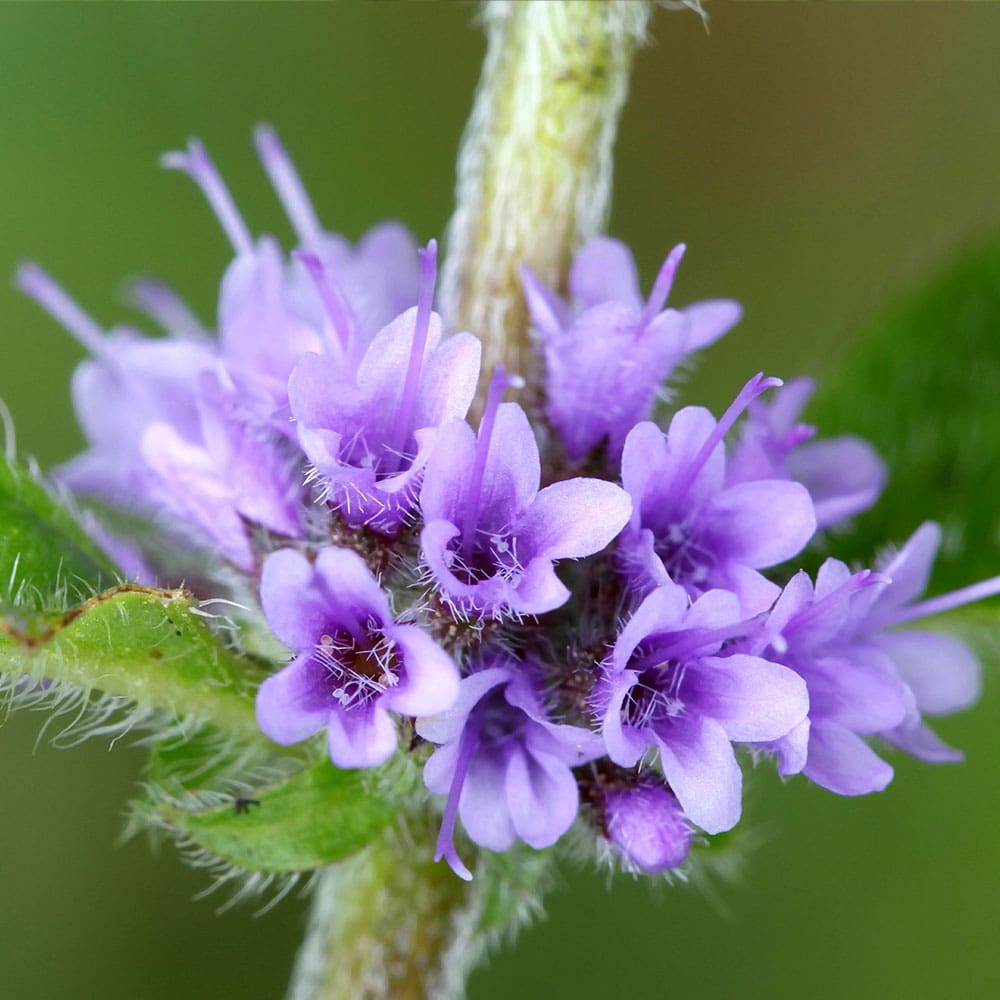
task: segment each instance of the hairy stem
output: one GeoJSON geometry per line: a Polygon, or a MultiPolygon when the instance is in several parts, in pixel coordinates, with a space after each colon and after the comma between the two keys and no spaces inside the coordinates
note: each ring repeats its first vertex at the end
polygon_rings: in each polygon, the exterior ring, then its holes
{"type": "Polygon", "coordinates": [[[298,958],[288,1000],[421,1000],[427,996],[447,1000],[463,996],[465,980],[476,958],[475,932],[482,910],[482,887],[461,881],[446,865],[431,862],[431,836],[418,838],[418,845],[394,828],[362,852],[323,871],[315,888],[307,936],[298,958]]]}
{"type": "Polygon", "coordinates": [[[562,286],[573,251],[603,227],[609,209],[613,144],[634,53],[644,34],[652,4],[639,0],[574,0],[570,2],[523,3],[516,0],[492,0],[484,6],[489,48],[459,156],[456,209],[449,225],[441,302],[449,326],[473,331],[483,341],[483,368],[486,378],[499,364],[537,384],[519,273],[522,262],[528,264],[547,284],[562,286]]]}

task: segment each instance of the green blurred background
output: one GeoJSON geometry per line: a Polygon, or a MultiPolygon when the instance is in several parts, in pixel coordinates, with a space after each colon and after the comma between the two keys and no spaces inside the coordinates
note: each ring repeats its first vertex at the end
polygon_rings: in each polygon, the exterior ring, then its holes
{"type": "MultiPolygon", "coordinates": [[[[641,53],[618,147],[613,232],[631,243],[648,279],[673,242],[690,245],[674,301],[726,294],[744,301],[748,317],[693,378],[689,397],[718,407],[751,372],[821,374],[882,306],[964,247],[1000,229],[1000,7],[991,4],[715,4],[709,33],[691,13],[657,12],[651,46],[641,53]]],[[[454,157],[484,48],[472,5],[461,3],[345,2],[333,5],[0,5],[0,273],[10,274],[19,258],[38,258],[105,324],[128,315],[115,298],[125,275],[165,274],[208,319],[228,247],[192,183],[156,168],[156,157],[194,134],[204,138],[252,226],[290,236],[251,152],[250,129],[259,120],[275,123],[292,150],[326,225],[354,238],[383,217],[400,217],[423,239],[441,234],[450,210],[454,157]]],[[[568,870],[543,922],[472,980],[471,997],[596,997],[992,997],[1000,995],[1000,803],[996,773],[1000,691],[992,669],[980,707],[939,727],[969,754],[964,767],[935,769],[897,758],[897,779],[883,795],[844,801],[797,780],[783,788],[767,768],[753,777],[746,811],[751,843],[737,879],[667,889],[623,881],[609,894],[602,874],[568,870]]],[[[115,847],[142,752],[94,743],[62,752],[37,739],[43,718],[20,714],[0,728],[0,998],[280,997],[304,918],[304,902],[291,900],[258,920],[247,906],[217,917],[214,900],[191,902],[207,879],[182,867],[170,848],[153,857],[142,840],[115,847]]],[[[15,416],[20,448],[47,464],[69,457],[81,444],[69,407],[66,382],[81,352],[38,310],[0,282],[0,392],[15,416]]]]}

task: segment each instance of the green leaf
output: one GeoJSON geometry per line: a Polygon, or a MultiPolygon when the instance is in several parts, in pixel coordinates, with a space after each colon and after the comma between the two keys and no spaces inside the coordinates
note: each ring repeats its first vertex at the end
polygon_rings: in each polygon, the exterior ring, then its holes
{"type": "Polygon", "coordinates": [[[366,775],[359,771],[339,770],[324,758],[290,779],[254,792],[251,798],[238,799],[213,808],[190,812],[177,804],[161,804],[158,808],[163,824],[198,847],[231,864],[247,870],[269,872],[299,872],[326,865],[360,850],[388,825],[395,812],[395,805],[372,791],[366,775]]]}
{"type": "Polygon", "coordinates": [[[114,566],[86,534],[70,512],[65,509],[44,486],[37,474],[12,458],[0,456],[0,609],[16,608],[21,615],[46,610],[63,610],[81,596],[115,583],[120,577],[114,566]]]}
{"type": "Polygon", "coordinates": [[[873,510],[860,517],[853,533],[833,546],[838,555],[870,565],[873,553],[889,542],[900,543],[926,518],[941,522],[945,537],[934,575],[934,589],[951,589],[1000,572],[1000,462],[996,456],[1000,433],[1000,244],[993,244],[965,256],[922,290],[906,298],[865,331],[834,374],[828,375],[809,417],[824,435],[855,432],[870,440],[889,464],[890,478],[885,494],[873,510]]]}
{"type": "Polygon", "coordinates": [[[0,617],[0,672],[41,679],[87,692],[98,692],[129,701],[142,710],[161,712],[172,717],[210,723],[226,734],[253,741],[263,741],[254,717],[254,691],[265,670],[262,665],[229,649],[190,594],[182,590],[163,590],[124,584],[98,594],[58,618],[23,629],[0,617]]]}

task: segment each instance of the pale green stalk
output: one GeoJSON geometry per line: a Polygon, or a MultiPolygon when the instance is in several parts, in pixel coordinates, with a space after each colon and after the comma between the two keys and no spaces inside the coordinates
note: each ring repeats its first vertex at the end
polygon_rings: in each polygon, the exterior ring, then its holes
{"type": "Polygon", "coordinates": [[[575,0],[571,2],[526,2],[494,0],[483,8],[489,50],[459,155],[455,212],[448,227],[441,299],[442,310],[451,328],[470,330],[483,341],[483,374],[488,377],[498,364],[538,384],[520,281],[520,266],[527,263],[546,284],[562,287],[573,252],[605,226],[610,204],[613,146],[634,53],[644,36],[652,4],[635,0],[575,0]]]}

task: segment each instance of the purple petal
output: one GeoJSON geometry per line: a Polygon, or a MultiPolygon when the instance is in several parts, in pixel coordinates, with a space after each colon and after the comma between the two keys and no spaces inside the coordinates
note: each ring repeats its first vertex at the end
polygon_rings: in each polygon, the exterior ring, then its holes
{"type": "Polygon", "coordinates": [[[828,654],[810,659],[803,672],[809,684],[810,714],[814,719],[832,720],[856,733],[875,733],[898,726],[906,715],[907,705],[906,690],[885,654],[873,647],[860,647],[849,655],[828,654]]]}
{"type": "Polygon", "coordinates": [[[328,593],[328,607],[347,606],[361,618],[375,617],[381,625],[393,620],[387,597],[361,556],[352,550],[326,547],[318,554],[315,564],[316,573],[322,578],[328,593]]]}
{"type": "Polygon", "coordinates": [[[568,284],[573,297],[584,308],[613,300],[627,305],[637,311],[642,309],[643,301],[639,287],[637,271],[632,253],[623,242],[610,238],[597,236],[591,239],[576,253],[571,266],[568,284]]]}
{"type": "Polygon", "coordinates": [[[532,323],[543,339],[553,338],[571,323],[571,317],[565,305],[535,274],[527,265],[522,265],[521,270],[522,287],[532,323]]]}
{"type": "Polygon", "coordinates": [[[879,497],[887,479],[886,465],[867,442],[858,437],[844,436],[831,439],[809,442],[792,451],[788,459],[788,469],[790,477],[806,486],[814,502],[818,527],[823,528],[836,524],[869,508],[879,497]]]}
{"type": "Polygon", "coordinates": [[[914,714],[908,720],[898,727],[880,735],[888,742],[914,757],[926,763],[938,764],[945,763],[961,763],[964,759],[964,754],[948,745],[914,714]]]}
{"type": "Polygon", "coordinates": [[[540,491],[532,502],[526,514],[517,527],[517,536],[532,556],[543,556],[549,560],[584,557],[600,551],[616,537],[629,519],[632,507],[628,494],[618,487],[602,480],[577,478],[556,483],[540,491]]]}
{"type": "Polygon", "coordinates": [[[906,714],[908,701],[906,689],[893,669],[891,661],[880,650],[870,647],[852,648],[850,656],[832,654],[810,659],[806,674],[810,694],[811,714],[814,719],[831,720],[857,733],[870,734],[893,728],[902,722],[906,714]]]}
{"type": "MultiPolygon", "coordinates": [[[[687,306],[678,312],[684,323],[681,328],[684,335],[678,351],[685,356],[710,345],[719,339],[742,319],[743,309],[739,303],[729,300],[707,300],[687,306]]],[[[655,321],[650,327],[651,332],[655,325],[655,321]]]]}
{"type": "Polygon", "coordinates": [[[419,735],[430,742],[438,744],[450,744],[458,740],[471,711],[488,692],[511,679],[511,671],[505,668],[495,667],[477,671],[461,680],[457,699],[451,707],[429,717],[425,716],[417,719],[416,730],[419,735]]]}
{"type": "Polygon", "coordinates": [[[786,735],[807,716],[809,708],[809,698],[805,682],[792,670],[753,656],[736,654],[723,658],[707,657],[700,660],[689,681],[696,694],[698,710],[721,722],[730,740],[745,742],[762,742],[776,740],[786,735]]]}
{"type": "Polygon", "coordinates": [[[725,590],[711,590],[700,596],[690,607],[684,617],[684,629],[716,629],[736,623],[742,618],[740,604],[735,594],[725,590]]]}
{"type": "Polygon", "coordinates": [[[327,629],[330,616],[327,597],[318,586],[313,567],[304,556],[295,550],[285,549],[270,554],[263,564],[260,590],[262,607],[269,626],[281,641],[292,650],[302,650],[315,644],[327,629]]]}
{"type": "Polygon", "coordinates": [[[331,716],[331,702],[329,688],[322,665],[315,662],[310,651],[297,657],[278,673],[264,680],[257,692],[256,701],[256,714],[261,730],[273,741],[282,745],[291,745],[307,738],[326,726],[331,716]]]}
{"type": "Polygon", "coordinates": [[[926,589],[941,538],[940,528],[936,523],[928,521],[920,526],[894,558],[877,567],[892,579],[892,583],[882,592],[878,609],[897,608],[913,602],[923,594],[926,589]]]}
{"type": "Polygon", "coordinates": [[[514,588],[497,578],[483,582],[480,586],[480,594],[477,599],[485,609],[492,606],[497,609],[505,608],[517,613],[527,615],[540,615],[562,606],[569,599],[571,592],[561,581],[555,571],[551,559],[543,556],[533,559],[524,569],[514,588]]]}
{"type": "Polygon", "coordinates": [[[981,664],[967,645],[958,638],[927,631],[908,630],[886,633],[878,637],[878,645],[888,653],[903,680],[913,691],[919,710],[932,715],[945,714],[968,708],[977,701],[981,693],[981,664]]]}
{"type": "Polygon", "coordinates": [[[437,748],[426,762],[423,772],[423,779],[425,787],[434,794],[447,795],[450,789],[456,768],[460,749],[460,744],[457,735],[454,739],[437,748]]]}
{"type": "Polygon", "coordinates": [[[612,662],[617,670],[625,670],[634,651],[642,641],[652,634],[679,631],[691,602],[682,586],[667,584],[656,589],[645,598],[621,631],[615,645],[612,656],[612,662]]]}
{"type": "Polygon", "coordinates": [[[331,760],[335,766],[346,769],[353,768],[374,767],[386,762],[397,750],[398,736],[394,722],[385,710],[376,705],[368,710],[335,710],[330,715],[328,725],[328,746],[331,760]]]}
{"type": "Polygon", "coordinates": [[[483,476],[479,524],[486,531],[507,527],[522,511],[526,510],[537,494],[540,480],[540,460],[534,433],[523,410],[516,403],[502,403],[498,409],[483,476]]]}
{"type": "Polygon", "coordinates": [[[180,524],[194,528],[193,536],[202,544],[207,540],[217,545],[226,558],[242,569],[249,571],[253,566],[253,557],[243,523],[236,511],[231,486],[223,480],[217,467],[205,449],[182,439],[170,425],[164,422],[150,424],[142,436],[141,451],[143,459],[160,480],[160,503],[176,516],[180,524]]]}
{"type": "Polygon", "coordinates": [[[758,571],[740,563],[733,562],[717,568],[717,572],[713,574],[712,582],[714,586],[724,587],[732,591],[738,599],[742,617],[748,619],[767,611],[773,606],[780,593],[778,585],[769,580],[758,571]]]}
{"type": "Polygon", "coordinates": [[[473,467],[476,445],[476,434],[464,421],[457,420],[444,424],[438,431],[431,456],[426,467],[420,495],[420,504],[425,522],[442,520],[457,523],[467,501],[468,481],[467,471],[473,467]]]}
{"type": "Polygon", "coordinates": [[[765,480],[737,484],[717,494],[708,504],[703,515],[706,533],[712,538],[711,548],[722,556],[757,569],[763,569],[785,561],[800,552],[815,532],[816,522],[813,506],[808,492],[801,484],[776,480],[765,480]]]}
{"type": "Polygon", "coordinates": [[[741,812],[742,777],[727,734],[720,724],[711,719],[700,719],[668,743],[660,742],[660,757],[663,770],[669,784],[689,819],[711,835],[731,829],[739,820],[741,812]]]}
{"type": "Polygon", "coordinates": [[[638,675],[633,671],[625,670],[612,675],[608,681],[608,704],[602,720],[602,733],[607,750],[608,757],[615,763],[625,768],[634,766],[642,756],[649,744],[644,734],[622,724],[622,709],[626,697],[631,689],[637,683],[638,675]]]}
{"type": "Polygon", "coordinates": [[[388,709],[409,716],[431,715],[445,711],[456,701],[459,691],[459,678],[457,669],[449,654],[418,626],[395,626],[391,632],[405,665],[406,681],[399,688],[387,690],[380,702],[388,709]]]}
{"type": "Polygon", "coordinates": [[[501,852],[510,848],[516,838],[516,832],[511,819],[506,796],[506,757],[501,753],[480,752],[473,757],[460,799],[459,814],[466,832],[475,843],[494,851],[501,852]]]}
{"type": "Polygon", "coordinates": [[[822,787],[841,795],[855,796],[883,790],[893,778],[893,768],[874,753],[862,739],[845,727],[830,721],[815,721],[811,729],[807,764],[803,771],[808,778],[822,787]]]}
{"type": "Polygon", "coordinates": [[[630,522],[637,530],[642,524],[643,502],[662,482],[661,475],[669,463],[666,439],[657,425],[651,422],[638,423],[629,433],[624,443],[621,462],[623,486],[634,502],[630,522]]]}
{"type": "Polygon", "coordinates": [[[419,427],[436,427],[447,421],[464,418],[476,392],[480,367],[481,345],[477,338],[467,333],[459,333],[447,339],[434,352],[429,352],[422,370],[417,421],[419,427]]]}
{"type": "Polygon", "coordinates": [[[517,836],[536,849],[548,847],[561,837],[572,824],[578,809],[579,795],[576,782],[571,771],[564,763],[546,755],[532,756],[524,747],[516,747],[511,753],[506,772],[505,793],[512,823],[517,836]]]}
{"type": "Polygon", "coordinates": [[[803,770],[807,761],[811,721],[807,718],[796,726],[784,737],[767,745],[764,749],[776,756],[778,773],[784,777],[799,773],[803,770]]]}

